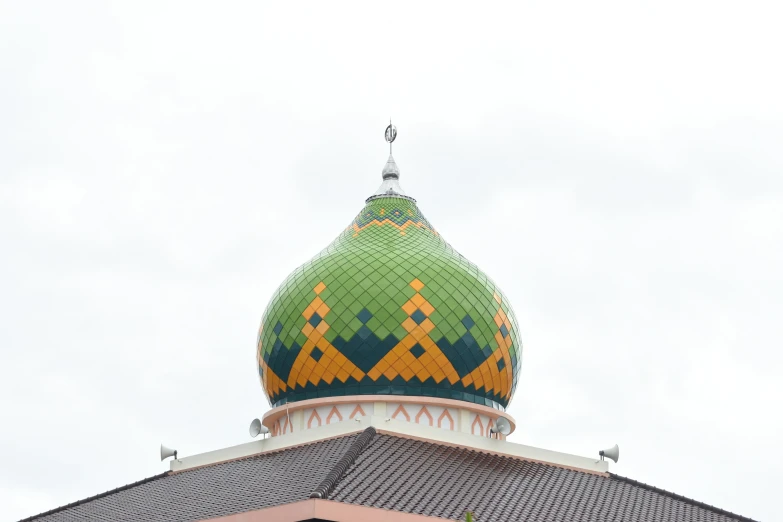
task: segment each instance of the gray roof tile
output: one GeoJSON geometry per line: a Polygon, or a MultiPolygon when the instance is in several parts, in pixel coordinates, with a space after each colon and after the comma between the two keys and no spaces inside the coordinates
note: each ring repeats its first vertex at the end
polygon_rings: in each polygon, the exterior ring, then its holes
{"type": "Polygon", "coordinates": [[[466,448],[456,447],[387,435],[378,435],[365,449],[335,488],[329,498],[338,501],[451,519],[463,519],[466,511],[472,511],[477,521],[515,521],[538,522],[567,520],[573,521],[672,522],[725,522],[751,520],[618,476],[603,476],[514,458],[488,454],[466,448]]]}
{"type": "Polygon", "coordinates": [[[566,520],[577,522],[745,522],[749,519],[622,477],[598,475],[515,458],[493,455],[465,448],[375,433],[369,427],[363,437],[353,435],[315,442],[311,444],[172,474],[168,473],[33,517],[35,521],[56,522],[86,521],[95,522],[158,521],[187,522],[263,508],[308,499],[320,485],[329,500],[452,519],[464,519],[465,510],[473,511],[477,522],[504,521],[548,522],[566,520]]]}
{"type": "Polygon", "coordinates": [[[311,493],[336,462],[347,450],[357,436],[351,435],[280,451],[181,472],[164,474],[134,486],[113,491],[27,519],[43,522],[73,522],[77,521],[104,522],[188,522],[253,510],[307,499],[311,493]]]}

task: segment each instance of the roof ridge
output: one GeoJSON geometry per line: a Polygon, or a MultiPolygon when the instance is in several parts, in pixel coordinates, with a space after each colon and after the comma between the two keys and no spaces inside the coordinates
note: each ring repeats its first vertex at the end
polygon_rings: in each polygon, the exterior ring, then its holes
{"type": "Polygon", "coordinates": [[[356,459],[363,451],[369,443],[376,435],[375,427],[369,426],[362,432],[343,455],[336,463],[324,479],[311,494],[310,498],[325,499],[342,478],[350,466],[354,463],[356,459]]]}
{"type": "Polygon", "coordinates": [[[743,522],[759,522],[759,521],[732,512],[691,498],[671,492],[667,490],[609,472],[607,472],[610,478],[631,484],[635,486],[655,492],[702,508],[707,509],[716,513],[732,517],[743,522]]]}
{"type": "Polygon", "coordinates": [[[171,471],[165,471],[165,472],[133,482],[95,495],[67,504],[46,511],[20,520],[17,522],[26,522],[73,507],[107,496],[159,479],[172,473],[171,471]]]}
{"type": "Polygon", "coordinates": [[[361,430],[357,430],[321,438],[312,439],[281,447],[247,454],[222,460],[218,460],[196,465],[182,469],[171,470],[170,472],[174,474],[179,474],[238,461],[244,461],[262,457],[316,444],[326,441],[356,436],[361,430]]]}
{"type": "Polygon", "coordinates": [[[496,450],[472,446],[457,442],[453,442],[436,439],[432,439],[422,436],[412,435],[386,430],[381,428],[379,434],[402,439],[414,440],[431,444],[452,448],[459,448],[468,451],[488,455],[492,455],[501,458],[538,464],[549,467],[559,469],[563,469],[583,474],[597,476],[607,477],[608,472],[588,469],[583,468],[566,464],[557,463],[528,456],[505,453],[500,450],[496,450]]]}

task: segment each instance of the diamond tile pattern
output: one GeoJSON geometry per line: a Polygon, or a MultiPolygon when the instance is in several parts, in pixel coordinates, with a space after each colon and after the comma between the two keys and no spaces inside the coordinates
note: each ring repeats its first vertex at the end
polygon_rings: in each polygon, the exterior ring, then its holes
{"type": "Polygon", "coordinates": [[[257,354],[260,377],[270,403],[275,406],[304,399],[355,394],[392,394],[439,397],[469,401],[503,409],[508,405],[517,383],[522,348],[514,315],[508,300],[485,274],[448,244],[421,214],[414,200],[398,197],[383,197],[370,200],[348,228],[317,256],[294,271],[275,292],[263,316],[257,340],[257,354]],[[416,345],[424,351],[418,356],[410,350],[416,345]],[[312,356],[315,347],[324,354],[318,358],[312,356]]]}
{"type": "MultiPolygon", "coordinates": [[[[362,451],[328,496],[328,500],[463,521],[465,511],[472,510],[478,522],[544,522],[559,521],[582,522],[754,522],[749,519],[623,477],[599,475],[425,441],[378,434],[362,451]]],[[[305,500],[326,477],[358,436],[350,435],[266,454],[161,476],[27,519],[45,522],[191,522],[305,500]]]]}

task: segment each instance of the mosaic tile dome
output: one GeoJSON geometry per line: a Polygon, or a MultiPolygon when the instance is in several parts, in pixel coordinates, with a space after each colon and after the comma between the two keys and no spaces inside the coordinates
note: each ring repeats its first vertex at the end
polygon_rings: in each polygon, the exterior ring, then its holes
{"type": "Polygon", "coordinates": [[[513,311],[504,294],[481,270],[451,247],[421,213],[414,199],[384,188],[389,182],[385,171],[384,184],[345,230],[317,256],[294,271],[277,289],[264,313],[258,335],[257,354],[260,378],[272,406],[308,399],[348,395],[407,395],[456,399],[504,409],[512,397],[519,373],[522,348],[513,311]]]}

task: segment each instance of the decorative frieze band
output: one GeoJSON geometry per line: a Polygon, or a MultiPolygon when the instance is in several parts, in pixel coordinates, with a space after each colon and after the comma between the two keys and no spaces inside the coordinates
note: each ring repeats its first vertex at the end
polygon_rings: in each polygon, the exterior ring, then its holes
{"type": "Polygon", "coordinates": [[[298,403],[287,408],[283,406],[269,412],[264,416],[264,423],[268,426],[273,437],[283,436],[294,432],[315,429],[326,425],[343,422],[351,422],[358,418],[374,415],[408,423],[440,429],[468,433],[479,437],[506,438],[490,432],[495,419],[501,415],[509,417],[500,411],[480,406],[468,405],[464,408],[462,401],[452,401],[445,403],[434,401],[420,402],[408,397],[388,397],[395,400],[353,401],[346,397],[339,401],[313,400],[306,404],[298,403]]]}

